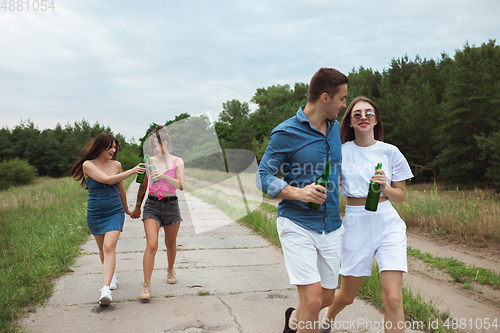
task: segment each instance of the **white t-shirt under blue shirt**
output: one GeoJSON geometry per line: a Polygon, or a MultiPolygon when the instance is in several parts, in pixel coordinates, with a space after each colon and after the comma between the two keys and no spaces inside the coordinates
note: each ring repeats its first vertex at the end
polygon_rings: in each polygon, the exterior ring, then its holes
{"type": "MultiPolygon", "coordinates": [[[[342,194],[347,197],[364,198],[367,196],[370,179],[374,175],[377,164],[382,162],[382,169],[385,173],[388,186],[393,182],[402,181],[414,177],[406,159],[396,146],[381,141],[377,141],[373,145],[366,147],[357,146],[352,140],[342,144],[341,181],[341,186],[342,194]]],[[[380,196],[385,196],[382,192],[380,196]]]]}

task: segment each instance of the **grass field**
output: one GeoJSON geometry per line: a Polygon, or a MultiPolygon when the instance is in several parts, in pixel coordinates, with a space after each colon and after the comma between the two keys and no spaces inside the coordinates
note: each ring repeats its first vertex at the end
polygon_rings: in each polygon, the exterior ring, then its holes
{"type": "MultiPolygon", "coordinates": [[[[87,240],[90,234],[86,222],[87,191],[80,188],[70,177],[59,179],[41,178],[33,185],[14,188],[0,193],[0,331],[5,332],[15,331],[11,324],[17,317],[43,303],[51,295],[54,278],[68,272],[75,258],[80,252],[79,244],[87,240]]],[[[426,230],[471,242],[500,241],[500,204],[498,196],[491,192],[478,190],[470,191],[445,191],[434,185],[414,185],[408,187],[408,197],[405,203],[394,205],[407,224],[426,230]]],[[[262,195],[258,198],[253,176],[249,174],[237,176],[219,172],[208,172],[197,170],[186,170],[187,176],[204,180],[201,192],[196,180],[189,180],[186,187],[191,193],[219,207],[256,231],[279,247],[279,241],[275,226],[276,208],[262,201],[262,195]],[[234,200],[234,193],[228,194],[213,187],[209,184],[222,184],[237,193],[242,187],[247,194],[245,206],[240,200],[234,200]]],[[[421,258],[441,269],[449,271],[454,279],[467,282],[473,274],[477,282],[484,275],[484,283],[498,287],[499,281],[498,274],[473,268],[466,267],[461,263],[435,257],[409,249],[409,254],[421,258]]],[[[429,318],[446,318],[446,314],[439,314],[431,302],[424,302],[420,296],[409,289],[404,289],[405,313],[409,319],[427,322],[429,318]]],[[[380,306],[378,298],[380,284],[376,268],[373,277],[364,280],[360,296],[380,306]]],[[[131,176],[124,182],[126,189],[133,180],[131,176]]],[[[341,210],[345,209],[345,198],[341,197],[341,210]]]]}
{"type": "MultiPolygon", "coordinates": [[[[34,185],[17,187],[6,191],[0,191],[0,332],[15,331],[16,327],[11,327],[11,322],[23,313],[43,303],[51,294],[55,278],[68,272],[75,258],[80,252],[79,244],[87,240],[90,234],[86,221],[87,191],[79,187],[79,183],[68,177],[60,179],[40,178],[34,185]]],[[[127,187],[133,179],[131,177],[124,183],[127,187]]]]}
{"type": "Polygon", "coordinates": [[[442,186],[429,184],[425,185],[416,185],[408,186],[408,195],[406,201],[401,204],[393,204],[397,211],[408,226],[413,226],[432,233],[444,235],[451,239],[458,239],[470,243],[478,244],[489,241],[500,242],[500,197],[491,190],[444,190],[442,186]]]}

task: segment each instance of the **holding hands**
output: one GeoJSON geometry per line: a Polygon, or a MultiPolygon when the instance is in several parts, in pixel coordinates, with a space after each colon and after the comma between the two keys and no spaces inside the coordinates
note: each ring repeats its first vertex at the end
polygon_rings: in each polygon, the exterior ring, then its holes
{"type": "Polygon", "coordinates": [[[140,207],[136,207],[129,215],[130,215],[132,219],[138,219],[140,217],[141,213],[141,209],[140,207]]]}
{"type": "MultiPolygon", "coordinates": [[[[145,163],[142,163],[142,162],[137,165],[129,170],[130,172],[131,170],[132,174],[144,174],[146,170],[145,167],[146,167],[145,163]]],[[[134,211],[130,211],[129,208],[124,206],[124,212],[131,217],[131,218],[136,219],[140,217],[140,206],[139,209],[134,209],[134,211]]]]}

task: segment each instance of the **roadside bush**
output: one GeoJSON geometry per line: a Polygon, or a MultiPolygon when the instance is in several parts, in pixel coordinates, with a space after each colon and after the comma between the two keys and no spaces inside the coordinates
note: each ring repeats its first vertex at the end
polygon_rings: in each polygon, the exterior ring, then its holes
{"type": "Polygon", "coordinates": [[[142,158],[140,157],[139,152],[134,150],[131,146],[126,146],[118,151],[117,158],[117,159],[122,165],[122,170],[125,171],[136,166],[138,164],[142,162],[142,158]]]}
{"type": "Polygon", "coordinates": [[[4,162],[0,163],[0,190],[9,188],[13,185],[23,185],[30,184],[38,176],[36,168],[28,163],[27,161],[18,158],[14,158],[4,162]]]}

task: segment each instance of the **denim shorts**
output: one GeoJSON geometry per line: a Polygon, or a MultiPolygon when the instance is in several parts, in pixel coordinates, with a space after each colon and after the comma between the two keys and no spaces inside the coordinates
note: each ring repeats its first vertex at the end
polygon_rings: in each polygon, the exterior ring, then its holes
{"type": "Polygon", "coordinates": [[[160,200],[154,196],[148,195],[148,198],[144,206],[143,213],[143,221],[148,218],[152,218],[156,220],[163,227],[164,227],[178,223],[180,223],[182,220],[180,212],[178,200],[177,196],[165,197],[160,200]]]}

